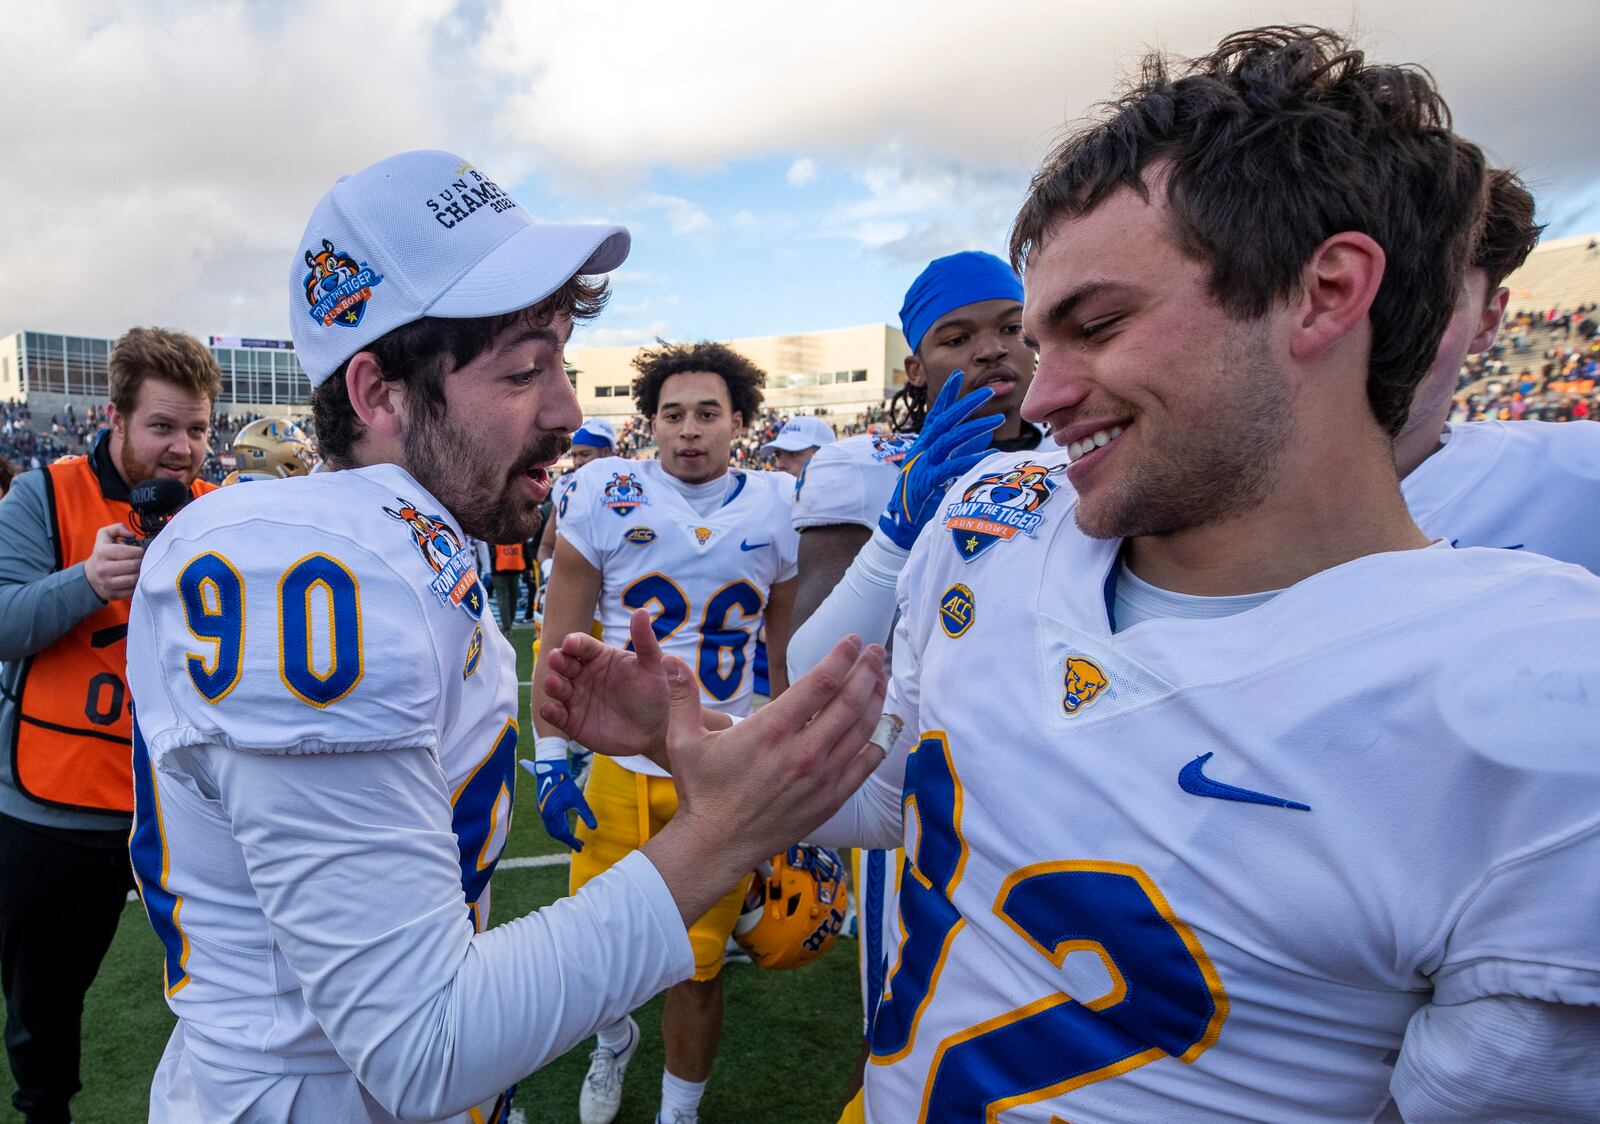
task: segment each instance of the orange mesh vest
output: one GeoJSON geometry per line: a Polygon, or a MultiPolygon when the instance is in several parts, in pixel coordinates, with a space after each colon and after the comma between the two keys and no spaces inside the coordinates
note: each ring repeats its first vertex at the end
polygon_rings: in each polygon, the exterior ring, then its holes
{"type": "Polygon", "coordinates": [[[525,568],[524,551],[522,543],[505,545],[495,545],[495,551],[493,568],[496,572],[511,571],[520,571],[525,568]]]}
{"type": "MultiPolygon", "coordinates": [[[[130,601],[117,600],[86,616],[52,645],[27,659],[20,682],[11,771],[18,787],[26,796],[43,803],[86,811],[132,813],[130,702],[125,680],[127,626],[130,601]]],[[[45,468],[46,489],[57,548],[58,569],[66,569],[89,558],[98,529],[109,523],[127,524],[131,505],[105,497],[89,457],[69,457],[45,468]]],[[[215,489],[214,485],[197,480],[190,490],[195,498],[215,489]]]]}

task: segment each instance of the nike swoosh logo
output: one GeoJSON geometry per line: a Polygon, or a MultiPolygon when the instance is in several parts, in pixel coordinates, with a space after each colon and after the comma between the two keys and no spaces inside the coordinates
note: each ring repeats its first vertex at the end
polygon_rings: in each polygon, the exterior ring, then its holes
{"type": "Polygon", "coordinates": [[[1196,758],[1183,767],[1179,774],[1178,782],[1182,790],[1193,795],[1307,811],[1311,810],[1310,805],[1214,781],[1204,775],[1203,766],[1214,755],[1209,752],[1196,758]]]}
{"type": "Polygon", "coordinates": [[[741,539],[740,547],[742,551],[752,551],[770,545],[770,542],[765,542],[754,544],[750,544],[745,540],[741,539]]]}
{"type": "MultiPolygon", "coordinates": [[[[1525,545],[1520,543],[1502,547],[1499,549],[1514,550],[1519,550],[1524,549],[1525,545]]],[[[1459,539],[1453,539],[1450,544],[1453,549],[1459,547],[1459,539]]]]}

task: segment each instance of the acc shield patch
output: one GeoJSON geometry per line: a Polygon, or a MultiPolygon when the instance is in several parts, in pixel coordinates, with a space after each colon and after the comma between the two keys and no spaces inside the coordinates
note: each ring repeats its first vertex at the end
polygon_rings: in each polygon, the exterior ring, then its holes
{"type": "Polygon", "coordinates": [[[635,473],[613,473],[610,479],[603,487],[602,504],[620,517],[626,516],[639,507],[649,503],[640,480],[635,473]]]}
{"type": "Polygon", "coordinates": [[[1109,678],[1098,665],[1086,657],[1068,656],[1066,660],[1064,678],[1063,712],[1069,716],[1074,715],[1098,698],[1109,685],[1109,678]]]}
{"type": "Polygon", "coordinates": [[[639,526],[629,529],[623,536],[624,540],[634,545],[643,546],[653,542],[658,537],[654,530],[645,526],[639,526]]]}
{"type": "Polygon", "coordinates": [[[463,673],[463,679],[471,678],[480,665],[483,648],[483,635],[481,625],[475,627],[469,643],[463,673]]]}
{"type": "Polygon", "coordinates": [[[460,607],[474,619],[480,618],[484,607],[484,596],[473,552],[464,549],[454,530],[438,516],[422,514],[412,502],[397,497],[398,509],[384,506],[384,513],[408,526],[414,544],[435,575],[428,585],[442,604],[460,607]]]}
{"type": "Polygon", "coordinates": [[[1059,487],[1051,477],[1065,471],[1065,467],[1025,463],[984,475],[967,487],[959,501],[948,506],[944,523],[962,559],[969,562],[1000,542],[1010,541],[1020,532],[1032,535],[1045,520],[1040,511],[1059,487]]]}
{"type": "Polygon", "coordinates": [[[959,638],[969,630],[975,618],[975,605],[974,596],[971,589],[963,584],[957,583],[949,588],[942,596],[939,605],[940,621],[943,631],[952,638],[959,638]]]}

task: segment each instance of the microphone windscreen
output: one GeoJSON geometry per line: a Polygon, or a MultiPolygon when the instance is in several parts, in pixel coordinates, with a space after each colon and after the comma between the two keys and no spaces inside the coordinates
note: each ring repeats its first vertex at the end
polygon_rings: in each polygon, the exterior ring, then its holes
{"type": "Polygon", "coordinates": [[[172,477],[156,476],[135,485],[130,494],[130,505],[142,515],[158,517],[175,513],[189,499],[189,489],[180,481],[172,477]]]}
{"type": "Polygon", "coordinates": [[[130,494],[130,505],[132,509],[132,521],[139,532],[148,537],[154,536],[176,512],[184,506],[191,497],[189,489],[179,480],[164,476],[157,476],[143,481],[132,488],[130,494]]]}

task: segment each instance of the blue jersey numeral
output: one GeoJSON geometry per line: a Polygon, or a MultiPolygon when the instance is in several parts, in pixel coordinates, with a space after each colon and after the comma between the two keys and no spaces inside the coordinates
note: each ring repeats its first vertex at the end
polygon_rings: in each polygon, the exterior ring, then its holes
{"type": "Polygon", "coordinates": [[[482,931],[488,919],[481,914],[480,900],[488,886],[500,852],[509,824],[514,793],[519,729],[516,721],[507,719],[490,751],[452,793],[452,827],[458,841],[463,889],[475,930],[482,931]]]}
{"type": "MultiPolygon", "coordinates": [[[[742,686],[748,661],[747,654],[753,627],[758,624],[765,604],[762,593],[749,582],[741,579],[721,588],[709,598],[702,614],[695,672],[705,693],[717,702],[734,698],[742,686]],[[736,614],[748,627],[740,628],[729,620],[736,614]]],[[[621,603],[630,610],[644,608],[652,612],[652,629],[658,641],[663,643],[684,625],[692,612],[689,598],[680,586],[665,575],[654,571],[630,583],[620,594],[621,603]]]]}
{"type": "MultiPolygon", "coordinates": [[[[1107,994],[1082,1002],[1059,991],[946,1036],[935,1051],[925,1085],[920,1121],[992,1120],[1010,1108],[1043,1101],[1170,1056],[1190,1064],[1218,1040],[1229,1009],[1221,981],[1194,933],[1173,911],[1153,881],[1138,867],[1124,863],[1066,860],[1034,864],[1012,872],[1003,882],[992,909],[1019,937],[1018,953],[1027,947],[1059,968],[1071,952],[1087,951],[1099,956],[1113,984],[1107,994]]],[[[907,856],[900,897],[905,939],[872,1028],[872,1061],[885,1065],[903,1059],[914,1046],[918,1021],[936,989],[951,946],[966,922],[950,900],[962,877],[967,851],[960,829],[962,793],[944,733],[927,733],[909,760],[904,794],[908,826],[915,816],[917,846],[907,856]]]]}
{"type": "Polygon", "coordinates": [[[186,666],[190,679],[201,696],[213,704],[225,697],[238,683],[242,667],[241,653],[244,629],[244,591],[241,577],[229,561],[216,552],[209,552],[189,561],[178,575],[177,588],[188,629],[195,638],[215,645],[208,655],[193,653],[186,654],[186,666]]]}
{"type": "MultiPolygon", "coordinates": [[[[283,573],[277,587],[279,670],[281,681],[296,698],[320,709],[348,696],[365,674],[359,582],[346,565],[320,552],[301,559],[283,573]]],[[[247,596],[239,571],[225,556],[209,551],[190,560],[179,572],[176,585],[187,627],[196,639],[213,645],[211,653],[186,652],[185,663],[190,682],[201,696],[214,705],[229,694],[241,680],[247,596]]]]}
{"type": "Polygon", "coordinates": [[[292,565],[284,574],[278,586],[280,633],[280,675],[286,687],[298,698],[318,708],[326,707],[348,695],[363,676],[363,653],[358,583],[353,573],[341,563],[323,554],[312,554],[292,565]]]}

